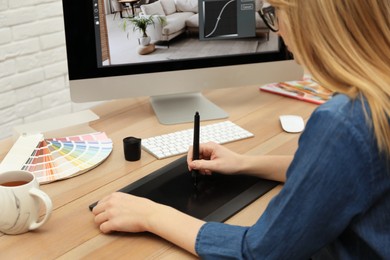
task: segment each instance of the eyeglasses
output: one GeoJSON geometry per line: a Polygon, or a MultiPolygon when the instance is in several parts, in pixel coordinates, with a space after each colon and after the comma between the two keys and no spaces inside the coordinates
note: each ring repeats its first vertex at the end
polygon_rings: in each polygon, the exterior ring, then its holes
{"type": "Polygon", "coordinates": [[[275,8],[274,7],[269,5],[269,6],[261,8],[258,12],[261,17],[266,25],[270,30],[274,32],[278,32],[279,28],[279,25],[275,10],[275,8]]]}

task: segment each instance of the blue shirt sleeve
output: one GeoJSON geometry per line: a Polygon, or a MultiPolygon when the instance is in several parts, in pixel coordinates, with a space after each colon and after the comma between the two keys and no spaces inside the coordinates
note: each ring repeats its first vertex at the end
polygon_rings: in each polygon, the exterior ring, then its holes
{"type": "Polygon", "coordinates": [[[365,120],[364,111],[353,109],[351,104],[346,108],[336,102],[346,102],[345,97],[333,102],[316,110],[312,115],[299,141],[299,147],[288,170],[286,183],[280,193],[272,199],[266,210],[254,226],[248,227],[240,227],[219,223],[206,223],[199,232],[196,243],[196,251],[202,258],[209,259],[308,259],[316,252],[336,239],[350,224],[353,219],[366,211],[375,200],[388,188],[389,178],[386,179],[383,169],[374,169],[379,157],[376,152],[376,146],[374,140],[366,137],[371,131],[365,120]],[[382,189],[377,187],[380,181],[388,182],[382,189]],[[378,192],[368,192],[374,189],[378,192]]]}

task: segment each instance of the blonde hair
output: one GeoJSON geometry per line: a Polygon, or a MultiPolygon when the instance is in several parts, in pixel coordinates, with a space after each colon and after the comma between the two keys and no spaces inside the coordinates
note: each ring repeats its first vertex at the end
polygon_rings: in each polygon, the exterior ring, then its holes
{"type": "Polygon", "coordinates": [[[385,153],[390,159],[390,129],[389,125],[390,111],[390,1],[385,0],[267,0],[280,12],[283,19],[279,20],[287,35],[289,44],[297,60],[310,71],[314,78],[327,88],[354,98],[360,93],[364,95],[371,110],[372,122],[379,150],[385,153]]]}

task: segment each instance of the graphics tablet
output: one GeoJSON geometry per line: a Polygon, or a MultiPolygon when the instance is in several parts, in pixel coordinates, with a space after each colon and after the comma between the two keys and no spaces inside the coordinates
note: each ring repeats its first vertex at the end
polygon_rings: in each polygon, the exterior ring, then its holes
{"type": "MultiPolygon", "coordinates": [[[[156,202],[167,205],[192,216],[207,221],[223,222],[249,204],[276,186],[278,182],[260,179],[256,177],[240,175],[235,176],[218,174],[214,173],[210,176],[200,176],[197,187],[194,187],[192,178],[187,166],[186,158],[185,156],[135,182],[118,191],[122,192],[148,198],[156,202]]],[[[91,210],[96,204],[96,202],[88,206],[91,210]]]]}

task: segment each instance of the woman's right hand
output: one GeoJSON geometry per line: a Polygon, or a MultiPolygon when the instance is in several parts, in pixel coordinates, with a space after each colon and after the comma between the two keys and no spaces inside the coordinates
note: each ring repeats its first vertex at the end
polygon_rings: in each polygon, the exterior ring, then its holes
{"type": "Polygon", "coordinates": [[[209,142],[204,144],[200,144],[199,149],[199,160],[192,160],[193,155],[192,153],[193,149],[190,147],[187,155],[187,159],[188,167],[189,171],[194,170],[198,170],[202,174],[210,175],[212,172],[216,172],[226,174],[231,174],[236,173],[240,171],[240,165],[242,165],[242,155],[236,153],[230,150],[219,144],[213,142],[209,142]]]}

